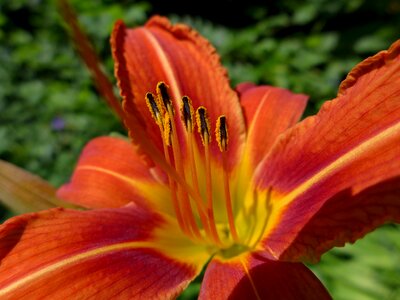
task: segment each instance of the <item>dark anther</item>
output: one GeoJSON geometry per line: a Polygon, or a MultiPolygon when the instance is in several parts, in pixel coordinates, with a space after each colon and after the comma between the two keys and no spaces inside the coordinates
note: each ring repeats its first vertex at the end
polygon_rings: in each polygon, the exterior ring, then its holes
{"type": "Polygon", "coordinates": [[[146,96],[146,98],[150,107],[152,113],[155,118],[157,118],[160,114],[159,107],[158,109],[157,103],[153,94],[151,93],[147,93],[146,96]]]}
{"type": "Polygon", "coordinates": [[[202,107],[201,107],[197,109],[199,110],[198,111],[200,119],[200,124],[201,124],[200,128],[200,132],[202,136],[205,136],[206,133],[209,137],[210,135],[208,125],[208,120],[206,114],[206,109],[202,107]]]}
{"type": "Polygon", "coordinates": [[[189,99],[187,96],[183,96],[182,99],[183,103],[183,107],[182,112],[184,120],[185,125],[192,122],[192,113],[190,104],[189,99]]]}
{"type": "Polygon", "coordinates": [[[227,138],[226,122],[226,118],[227,117],[224,116],[220,117],[220,126],[219,130],[220,138],[221,141],[227,141],[228,136],[227,138]]]}
{"type": "Polygon", "coordinates": [[[166,108],[168,109],[169,106],[171,106],[171,101],[170,96],[168,92],[168,88],[166,84],[164,82],[160,82],[158,85],[158,89],[162,100],[165,107],[166,108]]]}

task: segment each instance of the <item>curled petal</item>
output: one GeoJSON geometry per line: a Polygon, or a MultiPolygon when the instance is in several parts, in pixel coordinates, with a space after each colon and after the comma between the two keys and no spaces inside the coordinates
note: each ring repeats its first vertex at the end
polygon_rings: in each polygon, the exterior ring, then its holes
{"type": "Polygon", "coordinates": [[[330,198],[300,231],[295,239],[281,256],[281,260],[292,261],[302,261],[317,262],[322,254],[327,251],[336,246],[344,246],[345,242],[352,243],[377,227],[387,222],[391,222],[400,223],[400,205],[399,201],[400,189],[400,176],[368,188],[357,194],[352,194],[350,189],[343,191],[330,198]]]}
{"type": "Polygon", "coordinates": [[[70,182],[61,187],[58,191],[58,195],[61,199],[90,208],[109,208],[125,206],[128,203],[133,202],[139,205],[150,205],[157,206],[159,210],[169,213],[173,211],[168,198],[169,193],[167,187],[155,177],[143,160],[138,156],[133,145],[126,141],[120,138],[108,137],[99,137],[89,142],[84,149],[78,163],[70,182]]]}
{"type": "MultiPolygon", "coordinates": [[[[343,85],[338,98],[323,105],[320,112],[288,130],[274,147],[259,168],[257,176],[258,187],[262,189],[272,188],[271,203],[272,207],[270,219],[263,243],[275,258],[281,256],[308,222],[317,214],[329,199],[341,199],[336,195],[346,196],[346,201],[350,202],[354,213],[361,213],[374,225],[359,229],[364,233],[368,230],[372,230],[377,223],[399,219],[399,201],[392,198],[397,192],[386,188],[384,182],[392,180],[400,175],[400,59],[400,41],[396,41],[388,51],[381,52],[361,63],[352,72],[348,83],[343,85]],[[373,202],[373,194],[366,191],[374,186],[387,192],[381,194],[381,199],[392,199],[391,201],[373,202]],[[386,212],[377,214],[371,211],[369,203],[386,212]],[[398,209],[391,209],[394,204],[398,209]]],[[[363,234],[355,234],[351,237],[343,232],[347,226],[338,226],[334,238],[340,239],[329,245],[339,244],[359,238],[363,234]]],[[[341,209],[340,205],[329,205],[334,208],[341,209]]]]}
{"type": "Polygon", "coordinates": [[[309,269],[300,263],[291,263],[269,260],[256,253],[251,254],[249,253],[230,260],[224,261],[217,259],[212,260],[206,270],[200,293],[199,299],[203,300],[246,299],[253,299],[258,300],[265,299],[288,300],[292,299],[301,300],[317,300],[331,299],[329,294],[322,284],[309,269]]]}
{"type": "MultiPolygon", "coordinates": [[[[192,29],[182,24],[172,25],[166,18],[155,16],[148,21],[145,26],[133,29],[127,29],[122,22],[117,22],[111,39],[116,67],[116,74],[124,101],[124,109],[129,115],[134,116],[140,121],[148,136],[162,149],[162,142],[157,125],[152,119],[144,100],[146,92],[154,91],[158,82],[163,81],[169,85],[176,114],[175,118],[178,133],[183,144],[182,127],[180,119],[180,105],[182,96],[188,95],[192,100],[194,109],[201,105],[207,108],[213,125],[212,132],[214,132],[214,123],[220,115],[226,115],[230,129],[230,161],[238,158],[239,149],[243,142],[245,131],[242,113],[236,93],[230,88],[225,69],[221,67],[219,57],[209,42],[192,29]]],[[[218,153],[218,146],[213,142],[211,151],[218,153]]],[[[129,128],[133,137],[137,134],[134,128],[129,128]]],[[[201,145],[200,138],[197,145],[201,145]]]]}
{"type": "Polygon", "coordinates": [[[198,273],[206,258],[201,250],[195,248],[179,234],[174,224],[161,216],[141,207],[128,206],[120,209],[105,209],[81,212],[72,210],[56,209],[12,218],[0,227],[0,253],[1,257],[0,274],[0,298],[5,299],[40,299],[49,298],[53,299],[90,298],[98,297],[99,299],[174,298],[198,273]]]}
{"type": "MultiPolygon", "coordinates": [[[[362,80],[363,76],[372,71],[387,67],[391,64],[395,62],[398,57],[400,52],[399,41],[396,41],[389,50],[383,50],[378,53],[377,54],[366,59],[351,70],[351,71],[346,78],[340,85],[338,93],[338,96],[342,96],[349,92],[361,82],[358,81],[362,80]]],[[[389,77],[389,74],[385,75],[389,77]]],[[[364,79],[368,79],[365,76],[364,79]]]]}

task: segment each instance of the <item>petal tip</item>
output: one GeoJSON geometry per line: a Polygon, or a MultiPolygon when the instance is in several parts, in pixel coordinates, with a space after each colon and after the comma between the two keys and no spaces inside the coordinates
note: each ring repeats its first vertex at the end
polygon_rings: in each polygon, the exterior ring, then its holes
{"type": "Polygon", "coordinates": [[[343,96],[349,88],[351,88],[357,82],[358,78],[362,76],[367,73],[371,72],[371,70],[380,68],[385,65],[389,64],[400,55],[400,38],[390,46],[388,50],[381,51],[374,55],[367,58],[355,66],[349,73],[344,81],[340,84],[338,92],[338,96],[343,96]]]}

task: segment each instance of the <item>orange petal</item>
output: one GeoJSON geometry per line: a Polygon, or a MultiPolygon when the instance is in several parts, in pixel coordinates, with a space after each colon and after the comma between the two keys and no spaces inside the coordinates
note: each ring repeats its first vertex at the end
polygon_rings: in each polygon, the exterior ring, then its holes
{"type": "Polygon", "coordinates": [[[69,299],[73,298],[92,299],[127,299],[140,298],[145,299],[164,298],[174,298],[200,271],[207,257],[202,252],[195,248],[177,232],[175,223],[170,223],[160,215],[139,207],[130,206],[117,209],[102,209],[84,212],[69,210],[55,209],[33,214],[24,215],[10,219],[0,227],[0,253],[1,257],[0,274],[0,299],[69,299]]]}
{"type": "MultiPolygon", "coordinates": [[[[269,248],[274,257],[279,257],[290,245],[305,225],[317,214],[325,202],[339,194],[348,195],[347,201],[351,201],[366,189],[400,175],[400,40],[393,44],[389,50],[381,52],[358,65],[350,74],[360,76],[342,87],[341,96],[334,100],[325,104],[317,115],[309,118],[287,131],[275,146],[263,163],[257,178],[260,188],[272,188],[271,204],[273,207],[263,245],[269,248]]],[[[369,205],[363,206],[371,199],[367,192],[353,209],[354,214],[361,212],[374,224],[399,218],[399,211],[391,209],[391,204],[400,205],[398,201],[392,201],[390,205],[384,201],[375,209],[387,210],[387,214],[379,214],[371,213],[369,205]]],[[[341,227],[335,236],[340,236],[345,228],[341,227]]],[[[382,194],[382,198],[392,197],[392,193],[382,194]]],[[[355,233],[350,240],[360,236],[355,233]]],[[[343,243],[347,239],[343,239],[338,243],[343,243]]],[[[335,206],[338,210],[341,206],[335,206]]],[[[370,230],[374,228],[364,227],[370,230]]]]}
{"type": "MultiPolygon", "coordinates": [[[[174,101],[178,134],[182,134],[182,127],[180,119],[180,105],[182,96],[186,95],[191,98],[195,109],[202,104],[208,109],[210,118],[213,124],[212,133],[214,129],[216,118],[223,114],[227,117],[230,129],[230,160],[237,159],[238,149],[244,138],[244,125],[242,113],[236,93],[230,88],[225,69],[221,67],[219,57],[209,42],[192,29],[183,24],[171,25],[168,19],[156,16],[148,21],[145,26],[134,29],[126,29],[121,21],[116,24],[113,34],[112,42],[114,57],[116,64],[116,73],[124,100],[124,108],[130,115],[134,115],[141,119],[147,133],[157,144],[160,150],[162,144],[158,129],[149,112],[144,99],[146,92],[153,91],[160,80],[168,84],[174,101]]],[[[213,142],[212,149],[215,153],[219,152],[217,145],[213,142]]],[[[133,132],[133,136],[137,133],[133,132]]]]}
{"type": "Polygon", "coordinates": [[[322,300],[331,298],[324,287],[311,271],[302,264],[282,262],[265,259],[259,254],[254,253],[240,256],[231,260],[225,261],[217,259],[212,260],[206,270],[201,289],[199,299],[203,300],[246,299],[271,299],[278,300],[297,299],[322,300]]]}
{"type": "Polygon", "coordinates": [[[92,140],[84,149],[82,153],[77,166],[70,182],[62,187],[58,190],[58,196],[62,199],[81,205],[88,208],[105,208],[120,207],[130,202],[134,202],[139,205],[154,205],[160,210],[168,213],[172,213],[172,208],[167,187],[161,182],[156,180],[148,167],[136,153],[133,145],[123,139],[111,137],[101,137],[92,140]]]}
{"type": "Polygon", "coordinates": [[[251,86],[245,83],[238,86],[239,95],[245,118],[247,130],[246,151],[244,156],[248,158],[254,169],[257,165],[268,152],[273,144],[281,133],[298,122],[303,113],[307,102],[308,96],[301,94],[295,94],[285,89],[269,86],[251,86]]]}
{"type": "Polygon", "coordinates": [[[18,214],[37,211],[60,206],[64,207],[79,208],[76,206],[62,201],[56,197],[56,188],[43,179],[16,166],[4,161],[0,160],[0,200],[14,212],[18,214]]]}

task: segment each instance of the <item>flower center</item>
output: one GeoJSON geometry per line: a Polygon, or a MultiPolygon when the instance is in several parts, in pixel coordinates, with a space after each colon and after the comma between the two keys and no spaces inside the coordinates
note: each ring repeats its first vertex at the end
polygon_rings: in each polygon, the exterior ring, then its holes
{"type": "Polygon", "coordinates": [[[182,96],[179,113],[180,118],[175,118],[175,110],[168,91],[168,86],[163,82],[158,82],[155,95],[149,92],[145,97],[150,112],[160,131],[162,137],[164,157],[167,164],[170,168],[166,169],[168,183],[175,214],[180,228],[188,237],[197,242],[211,243],[221,249],[231,249],[233,245],[241,244],[236,228],[232,204],[229,174],[227,164],[227,154],[229,140],[227,118],[223,115],[219,116],[216,121],[215,137],[221,156],[219,165],[214,161],[210,147],[212,140],[210,121],[207,109],[201,106],[194,110],[191,100],[188,96],[182,96]],[[215,206],[221,207],[221,203],[215,203],[215,191],[216,189],[223,199],[225,225],[216,221],[215,206]],[[196,147],[196,140],[195,125],[201,140],[202,147],[196,147]],[[216,184],[215,177],[217,173],[223,184],[216,184]]]}

